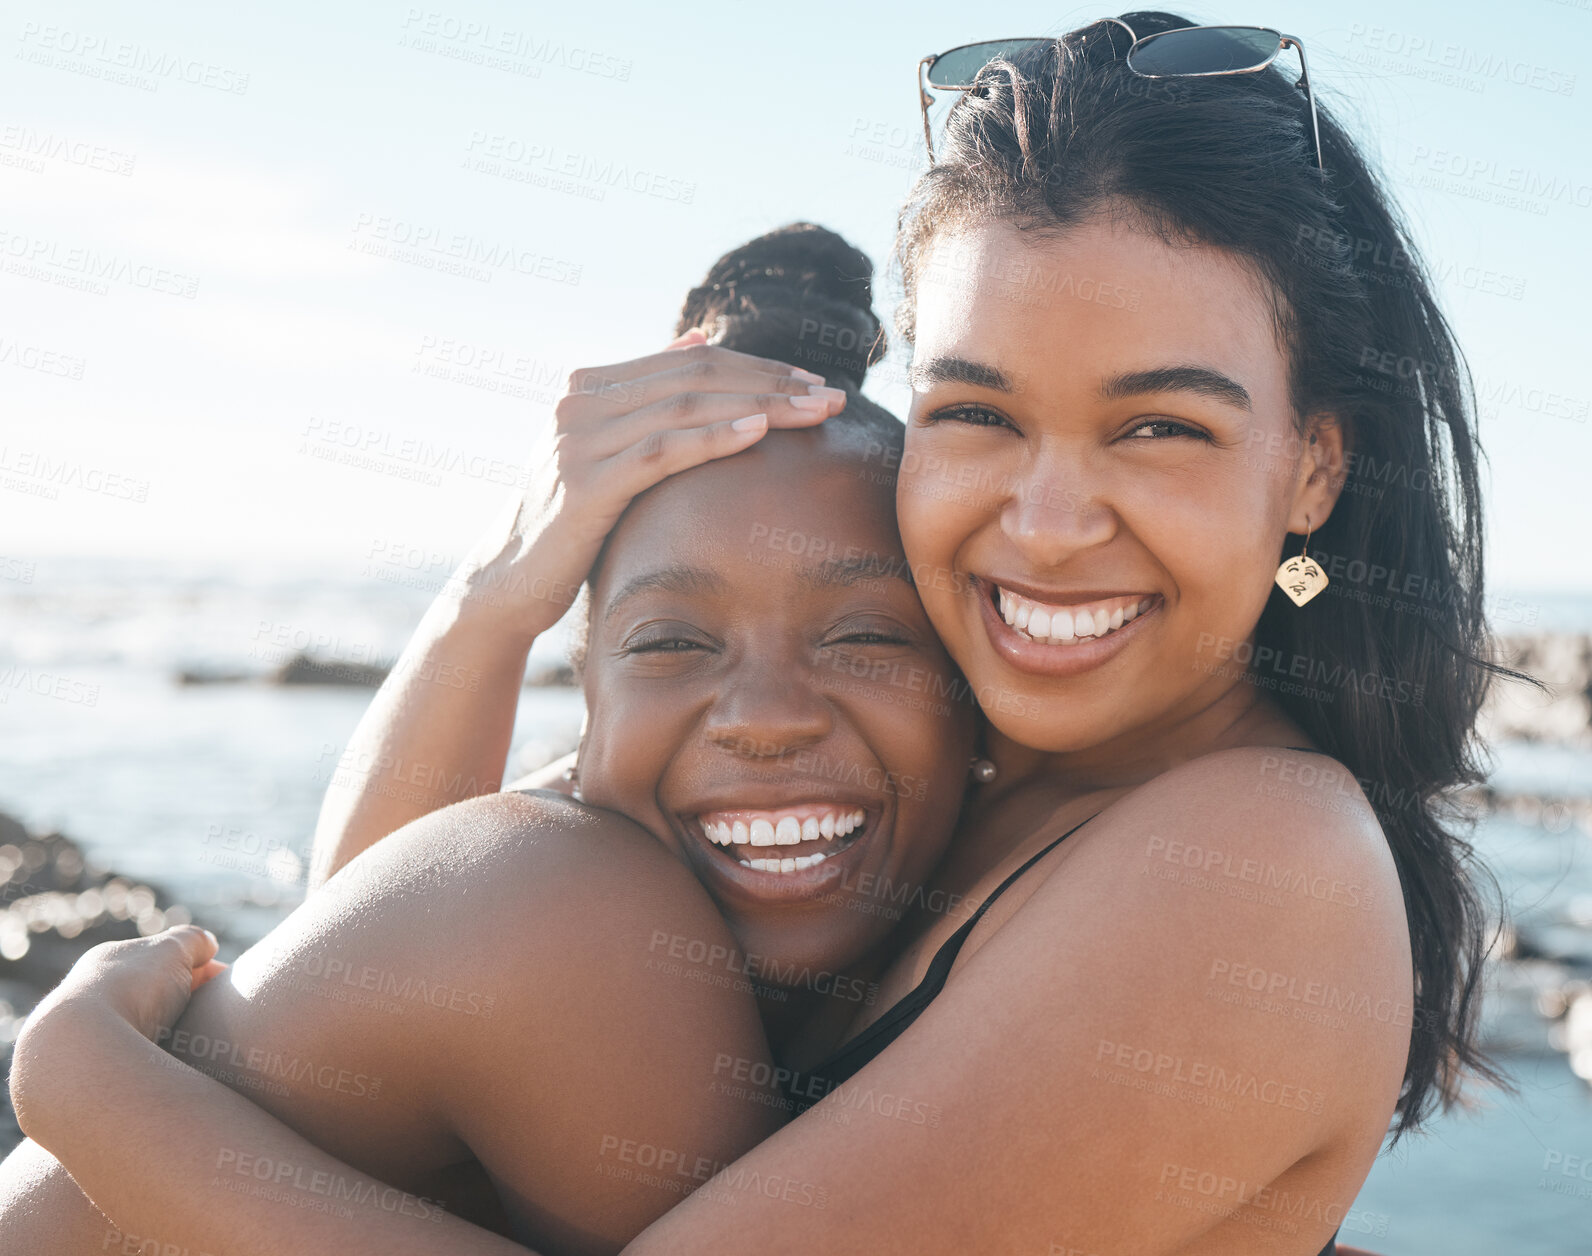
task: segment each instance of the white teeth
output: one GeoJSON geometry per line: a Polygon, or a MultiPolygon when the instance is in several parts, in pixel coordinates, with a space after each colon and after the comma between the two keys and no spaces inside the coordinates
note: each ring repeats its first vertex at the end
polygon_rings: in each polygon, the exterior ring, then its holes
{"type": "Polygon", "coordinates": [[[796,844],[847,836],[866,821],[866,810],[859,808],[847,814],[829,810],[820,817],[811,815],[801,819],[789,814],[775,819],[760,817],[748,822],[738,819],[732,823],[699,818],[699,824],[705,836],[715,844],[725,846],[750,844],[759,847],[796,844]]]}
{"type": "Polygon", "coordinates": [[[1054,645],[1080,640],[1097,639],[1117,630],[1146,611],[1154,599],[1146,596],[1131,603],[1123,602],[1074,610],[1039,604],[996,586],[997,604],[1004,622],[1034,640],[1054,645]]]}
{"type": "Polygon", "coordinates": [[[744,861],[744,866],[763,872],[776,873],[786,873],[803,870],[815,866],[828,858],[828,854],[820,852],[811,855],[799,857],[788,857],[780,859],[768,858],[760,858],[744,861]]]}

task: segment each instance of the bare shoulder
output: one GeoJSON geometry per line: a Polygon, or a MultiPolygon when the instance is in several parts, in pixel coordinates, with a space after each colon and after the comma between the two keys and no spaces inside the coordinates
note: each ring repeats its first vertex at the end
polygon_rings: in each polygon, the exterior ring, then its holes
{"type": "MultiPolygon", "coordinates": [[[[1067,919],[1074,937],[1083,923],[1088,954],[1126,976],[1155,1010],[1148,1020],[1135,1013],[1144,1034],[1176,1026],[1178,1035],[1278,1072],[1290,1069],[1334,1084],[1337,1115],[1351,1119],[1396,1098],[1413,1017],[1409,937],[1397,869],[1375,813],[1348,769],[1326,756],[1280,748],[1250,747],[1217,752],[1177,766],[1109,806],[1076,835],[1087,839],[1050,873],[1019,911],[1038,939],[1067,919]]],[[[1076,944],[1064,952],[1038,945],[1030,953],[1035,964],[1064,963],[1080,954],[1076,944]]]]}
{"type": "Polygon", "coordinates": [[[242,1059],[305,1061],[288,1093],[263,1102],[312,1140],[399,1184],[477,1162],[493,1182],[522,1239],[562,1250],[575,1240],[554,1218],[580,1218],[586,1233],[633,1234],[670,1203],[657,1189],[618,1173],[620,1150],[642,1142],[709,1163],[733,1157],[776,1127],[778,1110],[717,1086],[723,1055],[763,1062],[767,1048],[753,997],[730,979],[734,937],[701,886],[654,837],[625,818],[554,794],[498,794],[463,802],[419,819],[352,860],[225,975],[200,990],[179,1029],[244,1046],[242,1059]],[[673,961],[677,953],[702,957],[696,968],[673,961]]]}
{"type": "Polygon", "coordinates": [[[1167,771],[1111,805],[1088,826],[1092,846],[1107,846],[1149,869],[1141,875],[1153,880],[1193,880],[1234,891],[1226,897],[1245,902],[1259,895],[1274,903],[1278,892],[1315,903],[1378,914],[1383,908],[1402,921],[1402,903],[1397,873],[1383,830],[1357,779],[1342,764],[1326,756],[1277,747],[1245,747],[1207,754],[1167,771]]]}

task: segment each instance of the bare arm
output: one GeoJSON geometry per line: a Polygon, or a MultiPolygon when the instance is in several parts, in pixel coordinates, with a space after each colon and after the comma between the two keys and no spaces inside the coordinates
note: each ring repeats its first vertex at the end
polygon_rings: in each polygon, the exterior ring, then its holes
{"type": "MultiPolygon", "coordinates": [[[[734,940],[702,886],[650,834],[618,816],[558,799],[506,795],[474,800],[418,821],[369,851],[190,1002],[166,1041],[183,1061],[155,1050],[140,1070],[119,1059],[120,1025],[167,1026],[165,1014],[123,1001],[109,1011],[89,997],[96,980],[148,959],[150,941],[91,951],[24,1034],[14,1092],[43,1130],[76,1112],[96,1143],[121,1104],[165,1094],[179,1141],[192,1137],[193,1098],[217,1077],[250,1112],[276,1121],[342,1168],[340,1178],[281,1171],[280,1151],[250,1143],[232,1114],[217,1128],[233,1130],[201,1178],[189,1178],[188,1211],[168,1209],[134,1188],[133,1158],[108,1182],[73,1155],[71,1165],[91,1197],[129,1230],[197,1251],[245,1251],[249,1232],[218,1201],[264,1193],[277,1212],[308,1208],[318,1219],[373,1191],[398,1220],[440,1225],[446,1184],[491,1182],[515,1234],[568,1256],[610,1254],[679,1200],[667,1169],[660,1184],[630,1171],[621,1147],[666,1148],[670,1163],[717,1165],[739,1156],[781,1123],[772,1090],[718,1084],[722,1056],[767,1066],[767,1046],[753,1000],[744,988],[665,971],[659,936],[730,953],[734,940]]],[[[74,1187],[51,1195],[61,1229],[93,1227],[92,1208],[74,1187]]],[[[166,1147],[160,1129],[131,1131],[127,1146],[166,1147]]],[[[0,1210],[0,1234],[13,1218],[0,1210]]]]}
{"type": "MultiPolygon", "coordinates": [[[[1317,1251],[1352,1200],[1377,1150],[1397,1093],[1408,1043],[1408,1020],[1356,1012],[1329,1032],[1303,1018],[1227,1001],[1222,965],[1261,963],[1271,975],[1364,995],[1371,1007],[1410,1005],[1409,951],[1397,881],[1373,817],[1328,813],[1310,796],[1282,800],[1261,791],[1260,755],[1232,752],[1181,769],[1112,808],[1026,897],[992,911],[984,936],[919,1021],[848,1084],[720,1172],[625,1247],[632,1256],[791,1254],[828,1250],[907,1252],[1130,1250],[1156,1256],[1317,1251]],[[1182,876],[1187,848],[1237,867],[1276,868],[1286,902],[1222,893],[1182,876]]],[[[202,1187],[228,1149],[329,1173],[346,1172],[267,1116],[197,1076],[152,1067],[154,1048],[99,1006],[60,1044],[75,1076],[140,1060],[136,1086],[115,1092],[100,1145],[66,1113],[23,1118],[45,1145],[58,1141],[94,1198],[119,1219],[199,1214],[184,1242],[215,1241],[203,1218],[224,1213],[252,1242],[225,1248],[255,1256],[359,1256],[424,1250],[462,1255],[518,1250],[449,1220],[417,1241],[414,1223],[378,1209],[328,1218],[202,1187]],[[170,1163],[125,1181],[140,1144],[137,1129],[171,1152],[170,1163]]]]}
{"type": "Polygon", "coordinates": [[[530,482],[506,523],[478,545],[429,610],[338,761],[319,816],[311,857],[310,887],[318,886],[356,855],[405,824],[446,805],[500,789],[528,650],[571,606],[612,527],[633,498],[675,472],[745,449],[771,427],[810,427],[844,406],[844,392],[812,384],[817,377],[779,363],[707,345],[693,332],[666,351],[624,363],[577,372],[530,459],[530,482]],[[760,414],[761,424],[734,426],[760,414]]]}

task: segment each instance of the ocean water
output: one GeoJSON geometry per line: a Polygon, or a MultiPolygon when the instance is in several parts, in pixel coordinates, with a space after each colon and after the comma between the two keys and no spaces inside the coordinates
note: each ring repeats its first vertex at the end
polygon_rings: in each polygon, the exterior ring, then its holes
{"type": "MultiPolygon", "coordinates": [[[[36,829],[60,828],[102,864],[167,888],[204,923],[224,926],[231,952],[258,938],[302,899],[305,864],[319,802],[333,767],[371,696],[364,688],[274,687],[259,680],[297,649],[344,662],[388,661],[396,655],[436,587],[399,571],[381,571],[357,581],[295,572],[49,560],[0,559],[0,809],[36,829]],[[182,685],[175,678],[183,670],[251,676],[241,683],[182,685]]],[[[1433,1253],[1592,1254],[1592,1086],[1572,1071],[1554,1036],[1563,1030],[1539,1014],[1568,975],[1560,965],[1539,963],[1501,966],[1488,1007],[1488,1037],[1519,1089],[1515,1096],[1482,1095],[1475,1110],[1450,1113],[1379,1160],[1343,1229],[1343,1240],[1391,1256],[1433,1253]]],[[[1492,816],[1476,832],[1478,851],[1499,880],[1512,919],[1558,948],[1592,957],[1592,838],[1569,814],[1551,808],[1492,816]]],[[[1493,782],[1505,791],[1575,798],[1592,797],[1592,752],[1512,742],[1498,747],[1493,782]]],[[[528,769],[573,744],[581,722],[580,696],[567,689],[530,687],[521,692],[512,767],[528,769]]],[[[1534,629],[1592,630],[1592,598],[1532,598],[1534,629]]],[[[557,636],[535,651],[537,663],[561,657],[557,636]]]]}

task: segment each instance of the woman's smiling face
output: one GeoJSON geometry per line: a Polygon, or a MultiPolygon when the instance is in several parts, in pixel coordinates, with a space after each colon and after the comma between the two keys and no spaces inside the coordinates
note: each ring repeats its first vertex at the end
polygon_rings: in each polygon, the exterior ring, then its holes
{"type": "Polygon", "coordinates": [[[1319,527],[1332,504],[1326,476],[1310,474],[1320,450],[1342,448],[1336,424],[1319,425],[1319,448],[1296,436],[1287,361],[1268,286],[1245,263],[1215,248],[1170,245],[1119,218],[1101,217],[1063,232],[1025,232],[999,221],[938,237],[917,282],[912,407],[898,492],[899,524],[913,568],[948,569],[959,578],[922,591],[930,617],[999,731],[1026,746],[1060,753],[1110,747],[1126,734],[1166,735],[1213,705],[1239,683],[1230,652],[1251,633],[1269,595],[1284,533],[1308,516],[1319,527]],[[993,703],[987,694],[1017,694],[1017,702],[993,703]]]}
{"type": "Polygon", "coordinates": [[[634,502],[612,534],[593,591],[585,682],[589,718],[579,760],[583,798],[634,818],[677,852],[713,896],[744,948],[787,966],[834,970],[858,958],[884,935],[939,860],[952,831],[967,778],[974,712],[913,588],[895,524],[891,475],[863,457],[867,437],[832,420],[827,429],[771,433],[749,451],[676,475],[634,502]]]}

